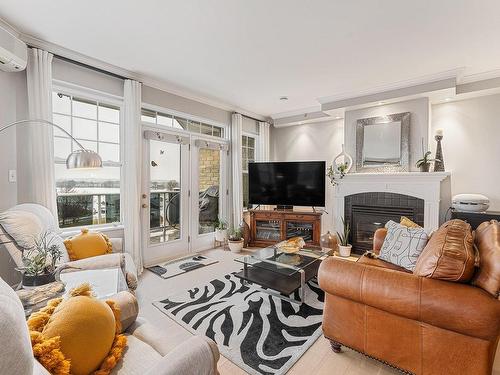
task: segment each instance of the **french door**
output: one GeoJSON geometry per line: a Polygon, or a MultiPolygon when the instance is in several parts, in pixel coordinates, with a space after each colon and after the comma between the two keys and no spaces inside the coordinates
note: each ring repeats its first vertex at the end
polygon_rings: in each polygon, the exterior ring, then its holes
{"type": "Polygon", "coordinates": [[[214,224],[218,217],[223,218],[227,217],[227,207],[228,189],[226,184],[226,180],[228,147],[227,143],[218,141],[208,141],[201,138],[197,138],[193,137],[191,151],[192,188],[191,201],[191,218],[190,237],[193,251],[199,251],[212,248],[214,244],[214,224]]]}
{"type": "Polygon", "coordinates": [[[227,162],[227,142],[208,140],[185,133],[149,128],[144,129],[143,158],[143,183],[142,203],[143,225],[143,251],[145,265],[151,265],[194,252],[211,248],[213,244],[214,221],[219,217],[227,214],[227,189],[226,184],[227,162]]]}

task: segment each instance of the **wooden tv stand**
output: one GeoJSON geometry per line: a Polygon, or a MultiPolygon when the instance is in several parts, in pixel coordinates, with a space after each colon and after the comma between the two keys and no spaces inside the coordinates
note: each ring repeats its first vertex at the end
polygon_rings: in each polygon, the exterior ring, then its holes
{"type": "Polygon", "coordinates": [[[303,237],[309,247],[320,247],[321,225],[321,218],[322,212],[307,212],[287,210],[262,210],[257,209],[253,210],[249,210],[250,216],[250,231],[249,246],[256,247],[266,247],[295,236],[299,236],[303,237]]]}

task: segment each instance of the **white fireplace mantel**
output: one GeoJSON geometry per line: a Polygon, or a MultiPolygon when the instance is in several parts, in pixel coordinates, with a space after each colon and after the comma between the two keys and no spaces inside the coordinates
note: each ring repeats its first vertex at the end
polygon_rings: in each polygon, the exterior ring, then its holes
{"type": "Polygon", "coordinates": [[[343,179],[339,179],[337,184],[334,189],[334,212],[333,217],[334,223],[334,228],[338,231],[342,231],[342,224],[340,219],[344,216],[344,197],[354,194],[368,192],[388,192],[408,195],[419,198],[424,200],[424,227],[429,233],[439,227],[440,209],[440,203],[443,197],[448,197],[449,193],[443,187],[445,180],[449,179],[451,172],[398,172],[396,173],[358,173],[346,174],[343,179]]]}

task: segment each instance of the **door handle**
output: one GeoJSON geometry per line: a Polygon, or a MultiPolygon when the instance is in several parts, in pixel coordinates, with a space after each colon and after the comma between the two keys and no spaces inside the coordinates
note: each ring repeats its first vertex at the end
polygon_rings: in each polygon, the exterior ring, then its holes
{"type": "Polygon", "coordinates": [[[145,203],[143,203],[142,206],[142,208],[146,208],[149,206],[145,203]]]}
{"type": "Polygon", "coordinates": [[[142,194],[142,198],[145,199],[147,198],[147,195],[146,194],[142,194]]]}

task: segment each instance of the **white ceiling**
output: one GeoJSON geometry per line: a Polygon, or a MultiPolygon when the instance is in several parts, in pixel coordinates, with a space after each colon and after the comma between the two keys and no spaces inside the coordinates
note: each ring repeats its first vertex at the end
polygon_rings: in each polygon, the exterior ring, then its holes
{"type": "Polygon", "coordinates": [[[72,1],[62,0],[1,0],[0,17],[22,32],[199,95],[218,100],[265,116],[317,106],[319,98],[359,92],[462,67],[466,76],[500,69],[500,21],[500,0],[420,0],[416,1],[388,0],[198,0],[141,0],[72,1]],[[278,100],[284,94],[290,99],[285,102],[278,100]]]}

